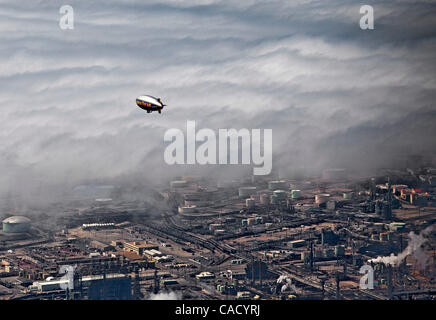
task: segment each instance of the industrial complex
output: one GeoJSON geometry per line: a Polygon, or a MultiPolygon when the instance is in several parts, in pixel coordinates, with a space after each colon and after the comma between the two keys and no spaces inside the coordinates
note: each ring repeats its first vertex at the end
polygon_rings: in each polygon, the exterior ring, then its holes
{"type": "Polygon", "coordinates": [[[3,205],[2,230],[0,234],[0,300],[150,299],[170,293],[179,299],[248,300],[379,300],[436,299],[436,169],[428,166],[401,170],[385,170],[372,177],[356,176],[344,169],[327,169],[317,175],[285,176],[274,173],[268,176],[249,176],[235,180],[218,180],[195,176],[176,177],[161,188],[136,188],[134,193],[143,197],[124,197],[133,191],[121,185],[105,186],[95,185],[81,186],[72,191],[81,194],[46,207],[38,207],[17,211],[8,203],[3,205]]]}

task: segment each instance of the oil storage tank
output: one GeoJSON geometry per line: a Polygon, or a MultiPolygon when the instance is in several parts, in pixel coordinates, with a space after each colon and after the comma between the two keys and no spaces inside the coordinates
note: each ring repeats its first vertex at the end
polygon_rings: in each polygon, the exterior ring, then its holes
{"type": "Polygon", "coordinates": [[[266,194],[262,194],[260,197],[260,203],[263,205],[269,205],[270,203],[270,195],[266,194]]]}
{"type": "Polygon", "coordinates": [[[301,198],[301,190],[295,189],[291,191],[291,198],[293,199],[297,199],[301,198]]]}
{"type": "Polygon", "coordinates": [[[249,198],[251,195],[256,193],[256,187],[240,187],[238,190],[239,197],[242,198],[249,198]]]}
{"type": "Polygon", "coordinates": [[[12,216],[8,218],[7,218],[2,222],[3,228],[3,232],[8,233],[22,233],[30,231],[31,221],[29,218],[22,216],[12,216]]]}
{"type": "Polygon", "coordinates": [[[177,189],[178,188],[183,188],[188,186],[188,182],[184,180],[174,180],[176,181],[171,181],[170,183],[170,187],[173,188],[177,189]]]}
{"type": "Polygon", "coordinates": [[[287,193],[285,190],[275,190],[273,193],[275,197],[277,197],[278,200],[284,200],[286,199],[288,194],[287,193]]]}
{"type": "Polygon", "coordinates": [[[315,203],[319,205],[325,203],[329,200],[330,194],[324,193],[320,193],[322,194],[316,194],[315,197],[315,203]]]}
{"type": "Polygon", "coordinates": [[[184,206],[180,207],[179,205],[178,210],[178,212],[181,214],[186,214],[193,213],[197,212],[197,207],[194,205],[190,206],[184,206]]]}
{"type": "Polygon", "coordinates": [[[268,189],[272,191],[277,190],[286,189],[287,186],[286,181],[282,180],[278,181],[270,181],[268,184],[268,189]]]}

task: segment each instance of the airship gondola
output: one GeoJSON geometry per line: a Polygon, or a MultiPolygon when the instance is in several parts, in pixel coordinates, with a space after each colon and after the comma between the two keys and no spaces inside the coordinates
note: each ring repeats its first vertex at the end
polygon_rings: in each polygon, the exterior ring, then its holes
{"type": "Polygon", "coordinates": [[[152,96],[146,95],[142,95],[144,96],[139,96],[136,100],[136,104],[142,109],[147,111],[147,113],[151,113],[153,111],[157,111],[160,113],[164,106],[166,106],[167,105],[163,104],[160,98],[156,98],[152,96]]]}

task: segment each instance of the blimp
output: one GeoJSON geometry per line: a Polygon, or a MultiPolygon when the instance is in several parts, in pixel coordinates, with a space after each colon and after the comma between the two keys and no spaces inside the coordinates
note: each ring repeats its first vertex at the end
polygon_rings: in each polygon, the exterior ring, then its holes
{"type": "Polygon", "coordinates": [[[153,111],[157,111],[160,113],[164,106],[166,106],[167,105],[163,104],[160,98],[156,98],[152,96],[148,95],[143,95],[136,98],[136,103],[141,109],[146,110],[148,114],[149,113],[153,111]]]}

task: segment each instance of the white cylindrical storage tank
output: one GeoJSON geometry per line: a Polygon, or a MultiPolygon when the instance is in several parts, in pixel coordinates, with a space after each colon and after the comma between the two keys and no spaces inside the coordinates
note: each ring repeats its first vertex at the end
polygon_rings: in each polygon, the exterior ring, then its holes
{"type": "Polygon", "coordinates": [[[315,203],[317,204],[321,204],[325,203],[329,200],[330,194],[322,193],[323,194],[319,194],[315,195],[315,203]]]}
{"type": "Polygon", "coordinates": [[[297,199],[301,198],[301,190],[300,190],[295,189],[291,191],[291,198],[293,199],[297,199]]]}
{"type": "Polygon", "coordinates": [[[278,181],[272,181],[268,182],[268,189],[272,191],[277,190],[287,189],[287,185],[286,181],[282,180],[278,181]]]}
{"type": "Polygon", "coordinates": [[[254,208],[255,206],[255,200],[254,200],[250,198],[248,199],[246,199],[246,207],[249,208],[254,208]]]}
{"type": "Polygon", "coordinates": [[[287,192],[283,190],[277,190],[273,192],[274,196],[277,197],[278,200],[285,200],[287,197],[287,192]]]}
{"type": "Polygon", "coordinates": [[[179,206],[178,211],[180,214],[187,213],[194,213],[198,210],[195,209],[198,207],[194,206],[183,206],[185,207],[180,207],[179,206]]]}
{"type": "Polygon", "coordinates": [[[3,232],[8,233],[22,233],[30,231],[31,221],[29,218],[22,216],[12,216],[8,218],[7,218],[2,222],[3,226],[3,232]]]}
{"type": "Polygon", "coordinates": [[[238,189],[239,193],[239,197],[242,198],[247,198],[249,197],[256,192],[256,187],[241,187],[238,189]]]}
{"type": "Polygon", "coordinates": [[[214,235],[221,235],[225,233],[226,231],[223,229],[217,229],[215,230],[214,231],[214,235]]]}
{"type": "Polygon", "coordinates": [[[183,188],[187,186],[188,184],[188,182],[184,180],[178,180],[174,181],[171,181],[170,183],[170,187],[173,188],[183,188]]]}

